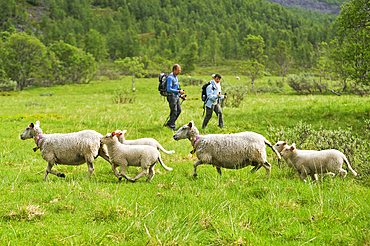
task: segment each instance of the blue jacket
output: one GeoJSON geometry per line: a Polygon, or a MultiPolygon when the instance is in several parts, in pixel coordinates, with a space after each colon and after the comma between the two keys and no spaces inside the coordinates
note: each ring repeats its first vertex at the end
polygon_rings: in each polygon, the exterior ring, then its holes
{"type": "Polygon", "coordinates": [[[179,87],[179,84],[178,77],[173,75],[173,73],[170,73],[167,78],[167,91],[175,94],[173,95],[175,96],[179,95],[178,91],[179,87]]]}
{"type": "MultiPolygon", "coordinates": [[[[218,97],[216,83],[214,80],[211,80],[211,82],[209,86],[207,86],[206,90],[207,98],[205,104],[208,108],[211,108],[215,100],[218,100],[218,97]]],[[[220,99],[224,99],[226,97],[223,95],[221,95],[220,99]]]]}

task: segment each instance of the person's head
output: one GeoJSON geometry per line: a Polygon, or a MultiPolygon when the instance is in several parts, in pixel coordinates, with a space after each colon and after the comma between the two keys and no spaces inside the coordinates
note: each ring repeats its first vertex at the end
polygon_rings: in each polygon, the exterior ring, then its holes
{"type": "Polygon", "coordinates": [[[172,69],[173,71],[173,73],[176,77],[179,73],[180,75],[181,69],[181,68],[179,64],[175,64],[172,69]]]}
{"type": "Polygon", "coordinates": [[[215,74],[214,77],[215,82],[218,83],[219,83],[221,79],[221,75],[219,74],[215,74]]]}

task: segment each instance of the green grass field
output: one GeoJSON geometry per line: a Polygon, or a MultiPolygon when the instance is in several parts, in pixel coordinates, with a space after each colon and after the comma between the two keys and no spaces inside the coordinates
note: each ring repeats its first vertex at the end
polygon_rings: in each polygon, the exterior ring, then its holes
{"type": "MultiPolygon", "coordinates": [[[[262,168],[257,173],[250,173],[251,167],[238,170],[224,170],[221,179],[214,167],[207,165],[198,167],[198,180],[192,177],[194,158],[189,152],[192,148],[188,140],[175,141],[171,130],[162,126],[169,113],[167,102],[157,92],[157,79],[136,79],[135,103],[118,104],[113,102],[113,97],[120,91],[131,90],[131,77],[126,77],[116,81],[102,80],[83,85],[70,85],[45,88],[28,88],[20,92],[5,93],[0,98],[1,143],[0,154],[0,195],[2,205],[0,211],[0,245],[269,245],[370,245],[370,193],[369,182],[366,177],[358,178],[349,173],[345,179],[336,178],[304,183],[295,175],[294,171],[279,165],[271,149],[267,149],[268,159],[273,167],[269,177],[262,168]],[[86,179],[87,171],[86,163],[80,166],[56,165],[53,170],[65,173],[65,179],[49,174],[47,182],[42,181],[47,163],[43,160],[39,151],[32,152],[35,143],[31,140],[21,141],[20,136],[25,127],[39,119],[44,133],[64,133],[92,129],[104,134],[119,129],[127,129],[126,139],[149,137],[157,139],[167,150],[175,150],[176,154],[169,156],[162,153],[163,160],[173,171],[165,171],[160,165],[156,165],[156,176],[147,184],[144,177],[135,183],[116,180],[109,163],[99,157],[94,161],[95,171],[91,179],[86,179]]],[[[291,91],[279,94],[249,94],[239,108],[227,107],[223,109],[226,128],[219,131],[215,115],[211,120],[208,129],[201,130],[203,112],[199,86],[184,87],[189,99],[182,104],[183,111],[178,121],[178,128],[193,119],[201,134],[255,131],[267,137],[266,131],[272,126],[289,128],[302,121],[317,127],[331,130],[351,128],[355,134],[363,134],[365,126],[364,120],[370,117],[370,98],[351,95],[297,95],[291,91]]],[[[141,169],[130,167],[129,176],[137,174],[141,169]]],[[[225,77],[233,82],[233,77],[225,77]]],[[[211,76],[203,76],[208,80],[211,76]]]]}

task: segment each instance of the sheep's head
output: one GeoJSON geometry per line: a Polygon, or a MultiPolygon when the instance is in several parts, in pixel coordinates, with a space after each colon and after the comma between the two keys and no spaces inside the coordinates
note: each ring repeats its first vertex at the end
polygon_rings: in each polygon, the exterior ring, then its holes
{"type": "Polygon", "coordinates": [[[122,143],[123,143],[124,140],[125,142],[125,135],[127,131],[128,130],[122,130],[124,131],[118,130],[116,130],[115,133],[117,137],[119,142],[122,143]]]}
{"type": "Polygon", "coordinates": [[[113,142],[114,141],[118,141],[117,138],[117,137],[119,134],[120,133],[113,132],[112,133],[108,133],[100,139],[100,143],[103,144],[108,144],[113,142]]]}
{"type": "Polygon", "coordinates": [[[292,145],[293,146],[287,147],[289,148],[284,148],[281,153],[282,156],[290,156],[295,153],[296,153],[296,146],[294,142],[292,145]]]}
{"type": "Polygon", "coordinates": [[[189,139],[193,137],[195,138],[195,137],[199,135],[199,131],[198,130],[195,126],[193,121],[190,121],[189,124],[183,126],[179,129],[178,130],[173,136],[173,137],[176,141],[182,139],[189,139]]]}
{"type": "Polygon", "coordinates": [[[287,142],[283,141],[278,141],[273,147],[280,153],[284,150],[283,149],[291,147],[287,145],[287,142]]]}
{"type": "Polygon", "coordinates": [[[37,120],[35,125],[33,122],[30,123],[21,134],[21,136],[20,136],[22,140],[33,138],[34,136],[42,134],[42,131],[40,127],[40,122],[38,121],[37,120]]]}

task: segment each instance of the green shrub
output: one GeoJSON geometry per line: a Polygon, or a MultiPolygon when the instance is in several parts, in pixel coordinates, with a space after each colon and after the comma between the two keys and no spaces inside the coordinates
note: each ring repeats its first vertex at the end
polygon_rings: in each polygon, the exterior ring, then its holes
{"type": "Polygon", "coordinates": [[[196,78],[192,77],[188,76],[190,77],[183,77],[181,78],[181,82],[182,86],[196,86],[205,84],[208,82],[203,78],[196,78]]]}
{"type": "Polygon", "coordinates": [[[0,82],[0,91],[12,91],[16,90],[17,82],[10,80],[8,81],[6,81],[0,82]]]}
{"type": "Polygon", "coordinates": [[[249,92],[248,87],[242,83],[234,85],[228,82],[223,82],[222,90],[225,92],[227,92],[227,98],[225,101],[225,106],[239,107],[240,104],[248,94],[249,92]]]}
{"type": "Polygon", "coordinates": [[[126,91],[119,90],[121,91],[117,91],[115,95],[113,97],[113,102],[117,104],[122,103],[120,104],[130,103],[132,103],[131,104],[135,102],[136,96],[134,93],[129,90],[124,90],[126,91]]]}
{"type": "MultiPolygon", "coordinates": [[[[346,129],[330,130],[321,129],[316,130],[309,124],[299,121],[296,126],[287,129],[270,127],[268,130],[268,134],[270,138],[274,143],[278,141],[285,141],[290,145],[295,142],[298,149],[309,149],[313,150],[336,149],[344,153],[350,162],[352,167],[358,170],[360,176],[370,176],[370,165],[368,161],[370,158],[370,143],[367,136],[357,136],[353,134],[351,128],[346,129]]],[[[370,124],[370,120],[366,120],[367,127],[365,131],[367,135],[369,134],[370,124]]]]}
{"type": "Polygon", "coordinates": [[[314,93],[320,91],[318,86],[314,81],[313,76],[312,78],[309,74],[303,73],[302,73],[298,75],[293,74],[287,76],[287,82],[290,87],[300,94],[316,94],[314,93]]]}

